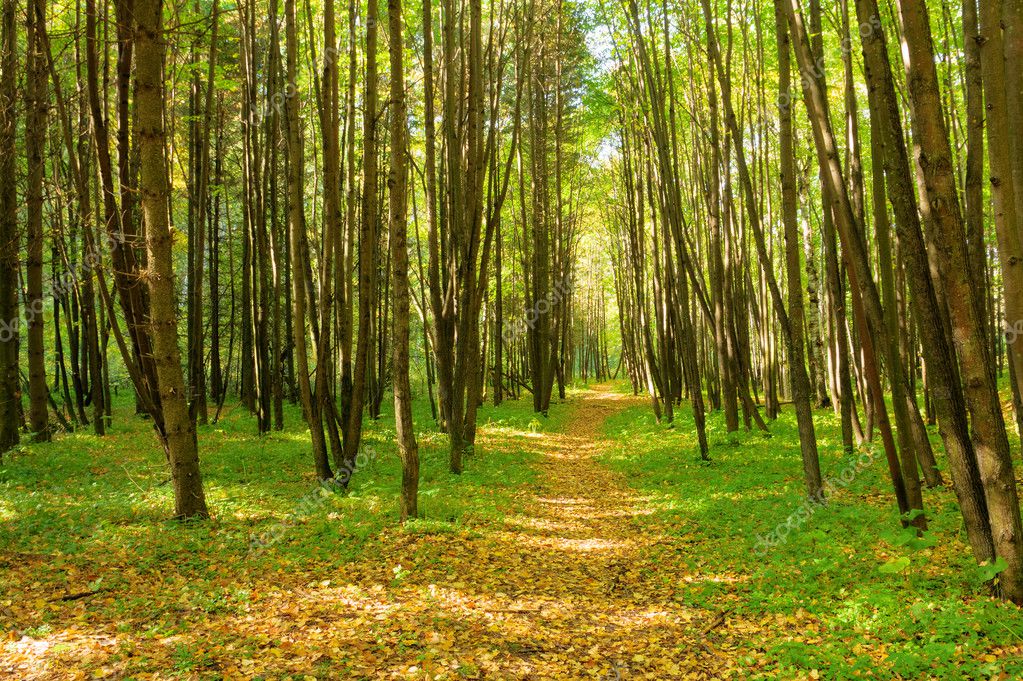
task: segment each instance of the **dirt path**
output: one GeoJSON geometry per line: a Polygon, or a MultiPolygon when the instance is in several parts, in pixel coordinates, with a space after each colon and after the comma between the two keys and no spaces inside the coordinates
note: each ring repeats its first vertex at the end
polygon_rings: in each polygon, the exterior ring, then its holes
{"type": "MultiPolygon", "coordinates": [[[[622,396],[595,389],[572,401],[572,415],[564,433],[538,436],[541,474],[536,488],[525,492],[523,512],[475,538],[429,538],[439,559],[431,565],[420,565],[402,586],[379,594],[391,603],[378,614],[385,637],[410,628],[424,632],[421,640],[410,637],[410,656],[393,651],[359,663],[366,678],[610,679],[718,678],[733,661],[705,640],[704,631],[724,629],[719,614],[689,607],[678,597],[685,575],[669,573],[663,557],[687,550],[677,538],[651,535],[636,521],[647,509],[643,499],[634,497],[620,476],[594,461],[606,445],[600,437],[605,417],[636,402],[622,396]]],[[[413,555],[420,548],[418,540],[405,547],[413,555]]],[[[715,631],[717,645],[722,645],[721,631],[715,631]]]]}
{"type": "Polygon", "coordinates": [[[74,602],[80,619],[55,621],[53,631],[19,644],[14,676],[6,676],[0,664],[0,678],[39,679],[94,678],[215,679],[539,679],[721,679],[737,669],[735,650],[754,627],[723,615],[724,602],[705,610],[686,603],[687,587],[718,578],[711,574],[687,572],[687,561],[700,549],[676,533],[662,533],[643,518],[651,502],[634,495],[623,478],[595,460],[609,445],[602,440],[602,424],[608,416],[635,403],[631,398],[594,389],[557,408],[570,412],[563,433],[535,434],[481,430],[482,447],[526,448],[538,453],[536,482],[516,491],[515,511],[504,517],[437,532],[393,527],[371,540],[367,559],[329,569],[313,560],[270,572],[241,562],[222,565],[220,594],[198,609],[158,583],[136,586],[132,596],[146,603],[177,602],[175,611],[153,609],[151,617],[120,621],[90,616],[86,600],[74,602]],[[165,631],[175,612],[189,625],[165,631]],[[149,669],[144,678],[124,670],[149,669]]]}

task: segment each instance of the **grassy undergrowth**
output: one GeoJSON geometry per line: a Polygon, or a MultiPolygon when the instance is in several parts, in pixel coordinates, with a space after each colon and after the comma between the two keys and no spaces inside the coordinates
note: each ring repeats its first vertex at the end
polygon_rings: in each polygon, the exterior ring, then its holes
{"type": "Polygon", "coordinates": [[[148,423],[132,415],[129,403],[119,403],[110,435],[100,438],[85,432],[60,435],[51,443],[25,446],[4,458],[0,471],[0,630],[7,638],[42,637],[67,625],[68,607],[61,597],[95,591],[80,626],[117,621],[127,628],[148,627],[151,636],[168,636],[196,625],[186,613],[243,612],[254,584],[276,573],[326,579],[352,561],[371,561],[390,549],[396,534],[474,533],[474,527],[516,509],[515,493],[532,480],[537,440],[523,435],[560,428],[564,415],[555,409],[551,419],[535,418],[528,400],[481,408],[479,442],[462,475],[448,473],[448,437],[436,431],[426,402],[415,404],[421,460],[420,520],[398,526],[397,505],[400,475],[391,414],[366,424],[364,457],[345,494],[320,486],[314,475],[308,434],[297,408],[286,409],[287,429],[258,438],[254,421],[241,406],[229,407],[218,424],[199,427],[202,468],[213,519],[204,523],[182,523],[168,520],[173,507],[167,465],[148,423]],[[268,538],[273,547],[253,550],[252,537],[268,538]]]}
{"type": "MultiPolygon", "coordinates": [[[[323,488],[314,478],[307,434],[297,409],[287,410],[285,431],[258,438],[252,418],[240,406],[229,409],[219,423],[200,428],[202,463],[213,520],[189,525],[167,520],[173,506],[166,465],[149,426],[121,403],[111,436],[63,435],[50,444],[26,446],[0,465],[0,633],[12,641],[45,641],[55,658],[90,670],[117,669],[125,679],[160,672],[159,678],[229,678],[213,672],[224,658],[255,659],[266,652],[265,634],[293,600],[315,601],[306,590],[369,565],[398,585],[411,565],[426,568],[452,585],[463,578],[452,565],[449,536],[458,547],[508,531],[502,520],[523,512],[524,499],[537,485],[546,433],[562,432],[573,409],[555,405],[550,418],[535,417],[528,396],[481,410],[479,445],[461,477],[447,473],[447,437],[434,429],[426,402],[415,404],[422,465],[419,521],[397,524],[399,470],[390,415],[367,423],[365,457],[346,494],[323,488]],[[113,655],[80,663],[83,635],[99,640],[124,634],[113,655]],[[271,539],[271,548],[252,548],[253,536],[271,539]],[[253,617],[263,617],[258,633],[247,629],[253,617]]],[[[989,596],[966,543],[953,493],[945,487],[924,492],[931,529],[923,539],[907,536],[899,525],[882,454],[859,468],[842,452],[837,422],[829,412],[817,414],[823,471],[834,483],[828,506],[801,515],[803,488],[796,427],[788,411],[771,428],[771,438],[755,432],[726,435],[721,414],[710,415],[711,462],[699,460],[690,412],[679,410],[673,427],[655,423],[648,405],[635,402],[610,416],[604,427],[611,444],[600,461],[621,472],[636,492],[634,521],[654,542],[636,569],[674,594],[673,600],[696,611],[727,613],[728,623],[700,635],[708,645],[739,644],[720,651],[760,678],[1023,678],[1023,614],[989,596]]],[[[375,641],[381,657],[391,654],[389,638],[375,641]]],[[[332,677],[327,666],[315,676],[332,677]]]]}
{"type": "Polygon", "coordinates": [[[924,491],[931,531],[916,541],[901,529],[883,454],[878,448],[871,464],[859,469],[842,450],[839,426],[831,413],[817,413],[823,474],[836,483],[828,505],[801,514],[804,495],[797,430],[790,410],[771,426],[771,438],[755,432],[726,435],[721,413],[709,415],[710,463],[699,460],[690,410],[679,410],[673,427],[656,424],[648,406],[636,406],[612,416],[604,428],[613,445],[602,461],[624,473],[630,485],[648,500],[654,512],[638,521],[649,525],[648,530],[682,537],[694,550],[681,557],[690,571],[717,577],[679,582],[679,598],[697,605],[727,610],[753,622],[774,619],[787,634],[766,639],[752,636],[741,653],[750,659],[768,657],[772,676],[804,678],[815,670],[820,678],[1023,678],[1023,611],[990,598],[983,584],[984,574],[971,559],[953,492],[948,487],[924,491]]]}

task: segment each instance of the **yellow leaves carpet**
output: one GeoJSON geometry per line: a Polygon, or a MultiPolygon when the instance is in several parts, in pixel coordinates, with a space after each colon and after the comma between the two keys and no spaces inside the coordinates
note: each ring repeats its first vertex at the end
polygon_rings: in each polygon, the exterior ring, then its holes
{"type": "MultiPolygon", "coordinates": [[[[11,678],[380,679],[673,679],[745,678],[753,669],[742,669],[734,653],[739,640],[757,626],[729,616],[727,602],[709,610],[685,604],[679,584],[717,576],[686,574],[682,558],[695,549],[678,535],[659,534],[641,521],[649,506],[631,492],[622,477],[593,460],[602,451],[601,424],[607,416],[634,403],[632,399],[597,389],[570,400],[571,416],[563,434],[522,434],[541,454],[536,484],[519,490],[520,511],[459,534],[419,535],[392,528],[381,539],[381,556],[348,565],[342,574],[326,574],[315,568],[269,574],[225,575],[225,579],[244,580],[251,593],[244,609],[203,615],[187,633],[153,639],[139,629],[90,619],[88,626],[76,625],[70,611],[67,626],[8,650],[16,656],[0,666],[11,678]]],[[[87,607],[82,603],[68,603],[68,610],[87,607]]],[[[485,454],[472,465],[486,465],[485,454]]]]}

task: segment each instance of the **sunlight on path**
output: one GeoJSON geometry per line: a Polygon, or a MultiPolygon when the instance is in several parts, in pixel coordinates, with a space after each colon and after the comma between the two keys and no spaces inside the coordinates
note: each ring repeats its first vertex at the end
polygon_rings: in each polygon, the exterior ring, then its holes
{"type": "Polygon", "coordinates": [[[388,617],[415,640],[421,660],[409,663],[409,655],[380,655],[377,666],[368,665],[359,671],[374,678],[629,679],[720,678],[733,662],[706,642],[704,632],[721,625],[718,614],[688,607],[675,596],[688,575],[667,573],[656,561],[656,550],[684,550],[677,538],[651,536],[635,520],[648,511],[643,499],[637,498],[617,475],[593,460],[602,451],[601,428],[606,417],[637,402],[633,399],[596,388],[571,401],[572,415],[564,433],[543,435],[539,485],[526,494],[524,511],[477,538],[431,538],[423,541],[448,543],[437,563],[416,570],[398,590],[387,592],[399,605],[388,617]]]}
{"type": "MultiPolygon", "coordinates": [[[[373,539],[365,559],[330,570],[313,559],[273,573],[240,564],[224,566],[224,587],[246,592],[245,606],[206,610],[200,625],[181,633],[163,633],[175,610],[153,611],[150,622],[113,622],[88,617],[30,640],[35,649],[18,650],[19,672],[5,679],[126,678],[123,669],[158,669],[158,673],[131,678],[238,679],[681,679],[745,678],[734,653],[757,626],[728,616],[725,602],[711,610],[685,603],[686,585],[716,577],[685,567],[700,549],[678,534],[662,534],[644,521],[651,503],[630,490],[623,478],[594,460],[603,451],[602,426],[607,417],[636,404],[638,399],[597,388],[574,396],[562,407],[570,413],[564,433],[510,435],[506,429],[481,428],[481,452],[471,465],[487,466],[487,447],[525,447],[539,453],[536,482],[517,489],[518,513],[440,532],[393,527],[373,539]]],[[[157,601],[160,585],[153,584],[134,596],[157,601]]],[[[195,610],[178,603],[182,617],[195,610]]],[[[170,603],[180,596],[165,592],[170,603]]]]}

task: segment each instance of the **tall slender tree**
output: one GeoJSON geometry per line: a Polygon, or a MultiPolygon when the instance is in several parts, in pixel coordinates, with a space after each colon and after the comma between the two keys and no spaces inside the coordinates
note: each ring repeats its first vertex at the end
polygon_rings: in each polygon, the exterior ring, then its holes
{"type": "Polygon", "coordinates": [[[29,397],[28,425],[34,441],[50,440],[49,409],[48,403],[49,395],[45,366],[43,284],[43,189],[48,102],[46,59],[43,52],[42,28],[45,24],[45,3],[41,0],[29,0],[28,4],[25,100],[26,109],[25,146],[28,170],[25,202],[27,210],[26,243],[27,260],[25,268],[29,397]]]}
{"type": "Polygon", "coordinates": [[[4,0],[0,14],[0,106],[0,456],[19,443],[20,409],[19,344],[21,319],[18,302],[19,243],[17,221],[16,147],[15,132],[16,126],[17,60],[16,0],[4,0]]]}
{"type": "Polygon", "coordinates": [[[168,219],[170,190],[167,174],[167,150],[164,120],[165,90],[163,75],[166,47],[162,0],[135,0],[133,11],[135,42],[138,49],[135,68],[137,121],[136,131],[140,166],[139,181],[142,215],[145,224],[148,268],[146,282],[150,298],[149,319],[162,416],[163,440],[171,470],[175,496],[175,516],[182,519],[201,518],[209,516],[200,470],[195,424],[190,417],[179,348],[173,261],[173,233],[168,219]]]}
{"type": "Polygon", "coordinates": [[[402,520],[418,517],[417,505],[419,470],[419,457],[412,416],[412,397],[409,374],[410,317],[409,264],[407,241],[407,114],[404,69],[404,25],[401,0],[388,0],[390,83],[390,169],[388,179],[390,219],[390,239],[393,309],[392,358],[392,375],[398,449],[402,465],[402,478],[400,512],[402,520]]]}

